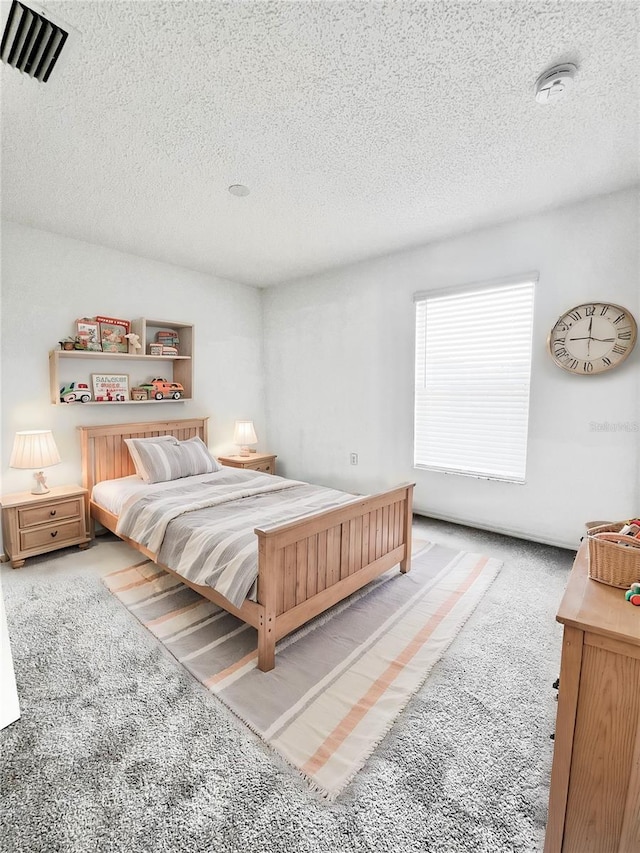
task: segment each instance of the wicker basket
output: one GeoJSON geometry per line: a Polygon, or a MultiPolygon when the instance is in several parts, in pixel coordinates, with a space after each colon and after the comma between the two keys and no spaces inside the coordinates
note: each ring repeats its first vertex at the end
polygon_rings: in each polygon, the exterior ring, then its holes
{"type": "Polygon", "coordinates": [[[640,581],[640,541],[634,537],[621,535],[614,540],[598,538],[593,534],[600,533],[618,533],[626,523],[621,522],[614,524],[607,524],[592,528],[588,531],[589,557],[589,578],[622,589],[628,589],[632,583],[640,581]],[[629,546],[622,543],[628,542],[629,546]]]}

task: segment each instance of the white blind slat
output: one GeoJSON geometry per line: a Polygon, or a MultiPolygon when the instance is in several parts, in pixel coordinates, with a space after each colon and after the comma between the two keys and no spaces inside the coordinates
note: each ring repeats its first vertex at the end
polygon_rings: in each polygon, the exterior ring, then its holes
{"type": "Polygon", "coordinates": [[[421,294],[416,303],[415,421],[414,461],[417,467],[523,482],[525,478],[535,276],[531,280],[485,286],[451,293],[421,294]]]}

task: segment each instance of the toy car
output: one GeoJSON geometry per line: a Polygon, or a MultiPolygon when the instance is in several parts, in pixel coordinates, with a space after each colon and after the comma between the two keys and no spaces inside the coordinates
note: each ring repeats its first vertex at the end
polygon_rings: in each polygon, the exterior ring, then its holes
{"type": "Polygon", "coordinates": [[[63,402],[70,403],[78,401],[83,402],[89,402],[91,399],[91,393],[89,387],[86,383],[76,382],[72,382],[65,385],[60,389],[60,401],[63,402]]]}
{"type": "Polygon", "coordinates": [[[182,384],[175,382],[171,382],[162,378],[157,378],[148,383],[143,383],[139,386],[148,390],[151,397],[157,400],[167,399],[173,399],[178,400],[184,392],[184,388],[182,384]]]}

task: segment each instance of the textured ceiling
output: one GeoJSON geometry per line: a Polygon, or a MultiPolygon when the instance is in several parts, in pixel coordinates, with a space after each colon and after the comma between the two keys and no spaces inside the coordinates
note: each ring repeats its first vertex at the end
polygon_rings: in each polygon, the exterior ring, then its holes
{"type": "Polygon", "coordinates": [[[468,2],[112,2],[44,2],[45,8],[80,31],[68,56],[47,84],[39,84],[2,64],[2,211],[5,218],[247,283],[265,285],[627,186],[639,180],[638,113],[640,71],[637,3],[509,0],[468,2]],[[578,64],[577,82],[567,99],[545,107],[534,102],[533,85],[542,70],[564,60],[578,64]],[[252,194],[241,199],[227,193],[230,183],[247,184],[252,194]]]}

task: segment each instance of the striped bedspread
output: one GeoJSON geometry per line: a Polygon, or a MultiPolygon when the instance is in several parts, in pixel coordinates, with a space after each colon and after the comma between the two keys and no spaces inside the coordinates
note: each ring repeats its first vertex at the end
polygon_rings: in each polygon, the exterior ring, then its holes
{"type": "Polygon", "coordinates": [[[246,597],[256,600],[258,565],[257,539],[253,528],[279,524],[353,501],[357,496],[339,491],[249,470],[225,468],[196,483],[188,483],[189,478],[176,482],[175,487],[154,492],[153,487],[141,496],[135,496],[125,503],[115,531],[150,549],[156,561],[167,566],[192,582],[211,587],[223,595],[235,606],[240,606],[246,597]]]}

